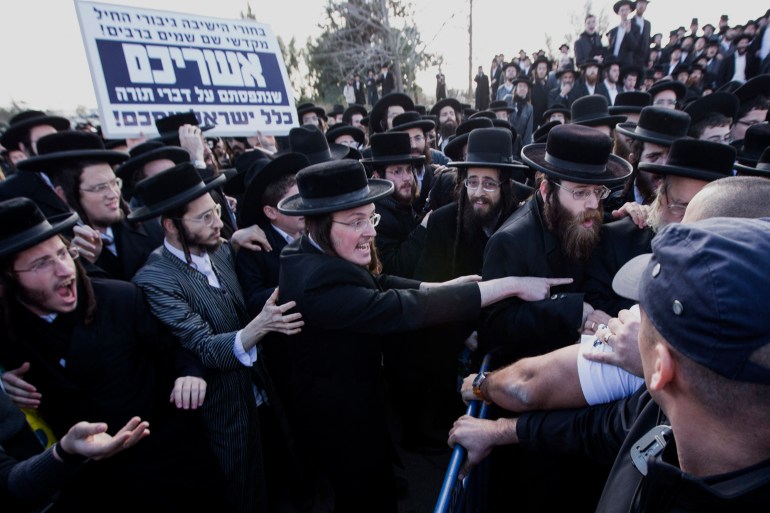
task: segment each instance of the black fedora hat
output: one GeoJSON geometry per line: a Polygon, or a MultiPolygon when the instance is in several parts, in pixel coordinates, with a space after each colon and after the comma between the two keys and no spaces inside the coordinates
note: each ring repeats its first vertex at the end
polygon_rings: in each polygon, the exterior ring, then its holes
{"type": "Polygon", "coordinates": [[[625,181],[632,172],[632,166],[625,160],[611,153],[612,139],[597,130],[583,125],[566,124],[553,127],[548,134],[547,142],[527,145],[522,149],[521,156],[525,163],[553,178],[584,184],[592,184],[617,185],[625,181]]]}
{"type": "Polygon", "coordinates": [[[713,93],[699,98],[685,106],[683,110],[690,116],[692,125],[697,124],[709,115],[713,113],[719,113],[735,121],[740,106],[740,102],[734,94],[722,91],[713,93]]]}
{"type": "Polygon", "coordinates": [[[394,185],[390,180],[368,179],[362,163],[347,158],[345,160],[324,162],[306,167],[297,173],[297,182],[299,193],[291,196],[280,201],[277,207],[280,212],[287,215],[317,215],[350,209],[371,203],[393,193],[394,185]]]}
{"type": "Polygon", "coordinates": [[[564,114],[567,122],[569,122],[571,118],[571,110],[567,107],[562,104],[557,103],[543,113],[542,121],[545,122],[551,115],[556,113],[560,113],[564,114]]]}
{"type": "Polygon", "coordinates": [[[756,164],[764,150],[770,146],[770,124],[764,123],[748,127],[745,133],[744,139],[735,141],[731,144],[737,151],[737,161],[745,165],[752,165],[756,164]]]}
{"type": "Polygon", "coordinates": [[[104,146],[103,140],[97,135],[80,131],[66,130],[61,132],[57,132],[40,138],[37,143],[38,155],[22,161],[17,164],[17,169],[21,170],[44,171],[48,173],[56,171],[63,165],[71,164],[76,161],[85,160],[103,162],[111,165],[123,162],[129,158],[129,153],[112,150],[107,150],[104,146]]]}
{"type": "Polygon", "coordinates": [[[514,109],[504,100],[497,100],[491,102],[488,107],[489,111],[495,112],[503,110],[507,112],[512,112],[516,109],[514,109]]]}
{"type": "Polygon", "coordinates": [[[178,132],[180,127],[184,125],[191,125],[198,126],[203,133],[216,127],[213,125],[200,125],[197,117],[193,111],[174,114],[161,118],[155,120],[155,127],[160,135],[155,139],[171,145],[179,146],[178,132]]]}
{"type": "Polygon", "coordinates": [[[296,106],[298,118],[298,121],[301,125],[304,114],[311,112],[315,113],[319,118],[327,119],[327,115],[325,109],[310,102],[306,102],[300,104],[296,106]]]}
{"type": "Polygon", "coordinates": [[[175,166],[138,182],[135,186],[134,194],[143,205],[132,212],[128,216],[128,220],[138,222],[160,216],[166,212],[178,208],[191,202],[223,184],[227,179],[226,175],[222,174],[207,182],[203,180],[197,170],[191,163],[187,162],[175,166]]]}
{"type": "Polygon", "coordinates": [[[406,111],[414,111],[414,103],[410,97],[402,93],[395,92],[385,95],[376,102],[371,111],[369,117],[369,128],[370,134],[384,132],[387,128],[385,123],[388,109],[391,106],[401,106],[406,111]]]}
{"type": "Polygon", "coordinates": [[[746,175],[757,176],[766,178],[770,178],[770,147],[767,147],[762,153],[758,161],[753,164],[755,165],[745,165],[737,162],[734,166],[738,175],[746,175]]]}
{"type": "Polygon", "coordinates": [[[518,76],[512,83],[512,84],[515,88],[519,83],[524,83],[529,87],[527,88],[531,89],[533,85],[530,79],[524,76],[518,76]]]}
{"type": "Polygon", "coordinates": [[[479,110],[474,108],[464,108],[462,114],[462,119],[468,119],[474,115],[479,112],[479,110]]]}
{"type": "Polygon", "coordinates": [[[485,117],[475,117],[463,122],[458,126],[454,135],[450,139],[444,149],[444,154],[452,161],[456,161],[463,160],[462,149],[467,143],[470,132],[476,129],[483,128],[491,128],[494,126],[492,121],[485,117]]]}
{"type": "Polygon", "coordinates": [[[515,160],[513,154],[513,145],[510,131],[500,128],[479,128],[470,132],[468,136],[468,144],[466,160],[454,161],[450,162],[448,166],[459,168],[479,167],[526,171],[528,167],[515,160]]]}
{"type": "Polygon", "coordinates": [[[742,104],[756,97],[761,95],[766,97],[770,97],[770,74],[760,74],[750,79],[735,89],[734,93],[742,104]]]}
{"type": "Polygon", "coordinates": [[[386,165],[402,163],[411,163],[415,165],[422,164],[425,160],[424,155],[414,156],[411,153],[410,137],[406,132],[390,131],[385,133],[375,134],[370,138],[371,157],[361,159],[361,163],[367,166],[378,164],[386,165]]]}
{"type": "Polygon", "coordinates": [[[73,213],[62,214],[47,220],[36,204],[31,200],[25,197],[18,197],[0,202],[0,258],[18,253],[63,232],[67,231],[77,223],[79,219],[77,214],[73,213]]]}
{"type": "Polygon", "coordinates": [[[579,68],[583,71],[587,68],[592,66],[596,67],[601,70],[603,64],[599,63],[596,59],[588,59],[579,64],[579,68]]]}
{"type": "Polygon", "coordinates": [[[640,163],[638,169],[662,175],[672,175],[700,180],[708,182],[733,175],[733,167],[735,160],[736,150],[729,145],[703,140],[688,138],[677,139],[672,143],[666,164],[640,163]]]}
{"type": "Polygon", "coordinates": [[[190,162],[190,155],[188,151],[180,147],[170,146],[164,144],[158,141],[149,140],[134,147],[129,150],[129,156],[131,157],[116,168],[115,174],[123,179],[124,183],[131,178],[135,170],[140,168],[150,162],[163,159],[171,160],[175,165],[184,162],[190,162]]]}
{"type": "Polygon", "coordinates": [[[547,57],[543,56],[538,56],[533,62],[531,68],[533,70],[537,68],[538,64],[543,63],[545,63],[549,70],[551,66],[551,62],[547,57]]]}
{"type": "Polygon", "coordinates": [[[551,121],[540,126],[533,134],[533,143],[542,143],[547,141],[547,136],[551,129],[558,125],[563,124],[559,121],[551,121]]]}
{"type": "Polygon", "coordinates": [[[502,67],[502,71],[503,75],[504,75],[507,68],[514,67],[517,71],[517,76],[520,72],[521,74],[521,69],[517,63],[513,62],[504,62],[502,67]]]}
{"type": "Polygon", "coordinates": [[[364,105],[359,104],[350,104],[347,108],[343,114],[342,122],[352,124],[352,116],[355,114],[359,114],[363,117],[367,117],[368,113],[364,105]]]}
{"type": "Polygon", "coordinates": [[[230,196],[238,196],[244,193],[253,173],[261,166],[266,165],[272,158],[272,154],[263,151],[259,148],[255,148],[249,151],[245,151],[237,156],[233,164],[235,172],[234,176],[227,181],[223,188],[224,193],[230,196]]]}
{"type": "Polygon", "coordinates": [[[636,2],[629,0],[619,0],[613,5],[613,9],[616,14],[620,13],[619,12],[620,7],[624,5],[628,5],[629,6],[631,11],[635,10],[636,8],[636,2]]]}
{"type": "Polygon", "coordinates": [[[687,91],[686,86],[680,82],[669,78],[664,78],[654,83],[649,89],[648,92],[652,97],[654,102],[654,97],[661,92],[669,89],[675,93],[677,100],[681,100],[685,95],[687,91]]]}
{"type": "Polygon", "coordinates": [[[491,120],[497,119],[497,117],[494,111],[488,110],[482,110],[484,111],[479,111],[475,113],[468,117],[468,120],[481,118],[485,118],[491,120]]]}
{"type": "Polygon", "coordinates": [[[339,137],[346,135],[351,136],[358,144],[363,146],[365,143],[365,133],[359,128],[350,125],[344,122],[336,124],[327,131],[325,136],[329,145],[336,144],[335,140],[339,137]]]}
{"type": "Polygon", "coordinates": [[[299,153],[285,153],[271,160],[267,165],[261,166],[257,169],[245,192],[244,199],[238,211],[239,226],[247,227],[255,224],[266,227],[269,222],[263,211],[263,194],[268,186],[285,176],[295,174],[306,167],[310,166],[310,161],[303,155],[299,153]]]}
{"type": "Polygon", "coordinates": [[[9,126],[0,138],[0,144],[8,150],[18,149],[18,144],[23,141],[28,131],[34,127],[44,125],[50,125],[58,131],[66,130],[70,128],[70,122],[65,118],[58,116],[51,116],[41,111],[31,110],[27,110],[14,115],[9,121],[9,126]]]}
{"type": "Polygon", "coordinates": [[[444,98],[433,105],[430,110],[430,114],[438,116],[440,112],[444,107],[449,106],[457,113],[462,114],[463,110],[462,106],[459,100],[452,98],[444,98]]]}
{"type": "Polygon", "coordinates": [[[425,132],[427,132],[436,128],[436,124],[432,121],[428,119],[424,119],[417,111],[407,111],[407,112],[400,114],[393,118],[392,123],[393,127],[387,131],[389,132],[400,131],[405,131],[412,128],[417,128],[425,132]]]}
{"type": "Polygon", "coordinates": [[[340,104],[334,104],[332,109],[328,114],[328,116],[336,117],[338,115],[343,115],[344,113],[344,107],[340,104]]]}
{"type": "Polygon", "coordinates": [[[736,90],[740,88],[744,83],[736,80],[732,80],[720,86],[716,91],[719,92],[728,92],[734,94],[736,90]]]}
{"type": "Polygon", "coordinates": [[[425,105],[419,104],[415,104],[414,109],[416,111],[422,116],[426,116],[428,113],[425,105]]]}
{"type": "Polygon", "coordinates": [[[350,152],[350,148],[346,146],[337,144],[329,144],[318,126],[311,124],[292,128],[289,133],[289,143],[290,151],[304,154],[309,159],[312,164],[333,160],[338,160],[348,157],[350,152]]]}
{"type": "Polygon", "coordinates": [[[649,93],[640,91],[629,91],[619,93],[616,97],[613,105],[608,108],[610,114],[640,113],[643,108],[651,105],[652,98],[649,93]]]}
{"type": "Polygon", "coordinates": [[[574,68],[575,67],[571,64],[567,64],[560,69],[556,72],[556,78],[559,79],[563,76],[564,73],[572,73],[576,79],[580,76],[580,72],[574,68]]]}
{"type": "Polygon", "coordinates": [[[665,146],[669,146],[676,140],[687,136],[690,125],[690,118],[687,113],[661,107],[649,106],[643,108],[637,123],[620,123],[616,128],[618,132],[630,138],[665,146]]]}
{"type": "Polygon", "coordinates": [[[609,113],[607,99],[602,95],[593,94],[579,98],[572,103],[571,108],[571,123],[593,127],[606,125],[612,128],[617,124],[626,121],[627,117],[623,115],[613,115],[609,113]]]}

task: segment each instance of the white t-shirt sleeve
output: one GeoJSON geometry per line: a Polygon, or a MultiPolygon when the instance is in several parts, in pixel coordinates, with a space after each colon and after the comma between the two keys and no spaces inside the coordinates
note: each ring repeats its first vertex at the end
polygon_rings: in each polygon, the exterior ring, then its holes
{"type": "MultiPolygon", "coordinates": [[[[578,372],[583,395],[589,405],[604,404],[632,395],[638,388],[644,384],[644,380],[614,365],[592,362],[582,356],[588,352],[612,352],[611,347],[592,336],[585,335],[581,336],[581,347],[577,358],[578,372]]],[[[638,305],[631,309],[638,314],[638,305]]]]}

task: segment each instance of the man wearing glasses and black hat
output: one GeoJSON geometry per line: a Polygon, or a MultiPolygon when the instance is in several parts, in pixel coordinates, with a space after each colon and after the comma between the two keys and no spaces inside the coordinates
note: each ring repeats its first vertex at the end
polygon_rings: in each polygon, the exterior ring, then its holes
{"type": "Polygon", "coordinates": [[[272,384],[259,355],[258,342],[271,330],[294,335],[302,325],[299,314],[282,315],[294,304],[276,305],[277,291],[270,296],[261,312],[253,318],[249,315],[235,271],[234,251],[230,244],[219,237],[222,224],[218,205],[209,193],[226,179],[223,175],[205,184],[190,163],[182,163],[136,184],[135,193],[144,206],[129,214],[129,220],[143,220],[160,217],[165,236],[162,246],[152,253],[146,264],[134,277],[134,282],[143,289],[153,313],[178,339],[182,346],[196,354],[209,370],[208,396],[202,411],[204,424],[217,459],[228,480],[228,503],[237,511],[267,511],[267,500],[258,407],[272,400],[272,384]]]}

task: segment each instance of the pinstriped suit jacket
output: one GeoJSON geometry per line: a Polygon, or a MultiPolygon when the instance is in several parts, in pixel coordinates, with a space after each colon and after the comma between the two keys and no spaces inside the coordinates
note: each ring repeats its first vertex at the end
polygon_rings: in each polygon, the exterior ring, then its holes
{"type": "Polygon", "coordinates": [[[134,282],[142,288],[153,314],[170,329],[184,347],[194,352],[209,371],[207,375],[208,389],[202,412],[211,445],[230,483],[228,491],[232,501],[237,502],[241,511],[259,511],[265,497],[258,415],[253,389],[253,369],[242,365],[232,352],[237,332],[250,321],[235,270],[234,256],[229,243],[223,243],[217,251],[210,255],[212,266],[219,280],[221,288],[211,287],[204,274],[192,268],[161,246],[150,255],[145,266],[134,276],[134,282]]]}

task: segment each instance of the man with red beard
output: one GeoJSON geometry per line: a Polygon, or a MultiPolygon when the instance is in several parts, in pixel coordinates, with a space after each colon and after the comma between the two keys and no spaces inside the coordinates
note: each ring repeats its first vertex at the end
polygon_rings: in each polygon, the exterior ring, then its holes
{"type": "Polygon", "coordinates": [[[162,246],[152,253],[146,264],[132,280],[144,291],[152,313],[177,337],[182,346],[197,355],[208,371],[208,394],[202,410],[204,424],[217,460],[227,479],[227,497],[230,511],[268,511],[268,491],[263,453],[275,446],[275,441],[262,445],[260,417],[271,414],[277,400],[257,343],[272,331],[290,335],[298,332],[302,324],[299,314],[283,314],[295,304],[276,305],[277,290],[271,295],[258,315],[250,316],[236,275],[234,250],[230,243],[219,238],[222,224],[220,208],[209,192],[223,183],[226,178],[222,175],[205,184],[190,163],[182,163],[139,182],[134,191],[143,206],[131,213],[128,219],[140,221],[160,217],[165,237],[162,246]]]}
{"type": "MultiPolygon", "coordinates": [[[[3,388],[19,406],[34,408],[60,440],[74,424],[84,419],[104,421],[113,433],[137,415],[150,422],[153,431],[140,444],[114,459],[88,462],[58,445],[55,450],[66,465],[80,470],[65,484],[53,510],[78,512],[162,510],[211,511],[221,504],[224,489],[196,411],[204,402],[206,384],[200,377],[204,373],[199,361],[181,349],[151,315],[138,288],[129,282],[87,278],[74,250],[61,235],[75,224],[79,217],[73,213],[47,220],[31,199],[17,198],[0,202],[0,362],[10,370],[3,375],[3,388]]],[[[47,497],[43,493],[36,498],[45,505],[47,497]]]]}
{"type": "MultiPolygon", "coordinates": [[[[522,150],[522,160],[541,174],[535,194],[509,217],[490,239],[485,250],[482,276],[484,280],[506,276],[529,276],[573,279],[573,283],[552,288],[549,298],[528,304],[511,299],[483,310],[479,330],[479,356],[495,349],[497,365],[531,356],[543,354],[578,341],[587,319],[607,322],[610,317],[586,303],[582,290],[587,263],[598,244],[602,218],[602,201],[610,193],[609,187],[623,182],[633,171],[629,162],[611,154],[612,139],[592,128],[572,124],[555,126],[549,133],[547,143],[527,145],[522,150]]],[[[496,489],[514,480],[518,483],[517,504],[526,509],[556,509],[562,495],[572,497],[574,510],[583,511],[594,507],[602,488],[594,482],[608,469],[597,466],[584,457],[531,455],[517,452],[493,459],[490,474],[496,476],[490,488],[496,489]]],[[[510,507],[510,498],[502,495],[489,499],[498,507],[510,507]]]]}
{"type": "MultiPolygon", "coordinates": [[[[393,194],[375,202],[376,211],[381,217],[376,238],[377,251],[385,273],[403,277],[411,278],[422,250],[426,231],[427,217],[421,221],[413,206],[417,193],[417,183],[415,175],[415,168],[422,165],[426,158],[422,155],[414,155],[411,150],[410,136],[408,132],[389,132],[382,134],[376,134],[370,139],[372,156],[361,161],[372,174],[372,177],[391,181],[394,185],[393,194]]],[[[433,122],[422,120],[414,123],[429,123],[433,122]]]]}

